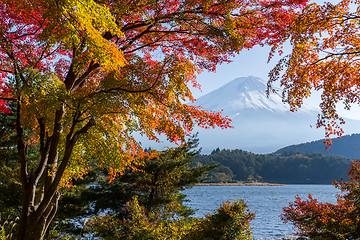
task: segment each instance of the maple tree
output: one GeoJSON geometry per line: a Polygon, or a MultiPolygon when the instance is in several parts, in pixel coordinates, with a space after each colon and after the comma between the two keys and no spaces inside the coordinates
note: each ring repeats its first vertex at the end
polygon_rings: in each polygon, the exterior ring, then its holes
{"type": "Polygon", "coordinates": [[[60,188],[70,184],[72,178],[78,178],[86,173],[91,163],[108,168],[113,176],[122,171],[132,162],[144,156],[140,145],[132,135],[135,131],[157,142],[159,134],[165,134],[170,142],[183,141],[196,124],[202,127],[229,127],[229,119],[215,112],[211,112],[184,102],[194,101],[189,86],[199,87],[195,75],[203,70],[215,71],[216,65],[229,61],[234,54],[258,44],[276,44],[292,22],[299,8],[306,5],[307,0],[196,0],[144,1],[132,0],[120,1],[38,0],[34,1],[16,0],[1,0],[0,5],[0,57],[1,111],[10,111],[6,106],[10,100],[16,102],[16,129],[21,181],[23,194],[18,239],[42,239],[50,223],[55,216],[60,195],[60,188]],[[37,157],[28,157],[29,148],[37,153],[37,157]],[[23,134],[26,129],[30,136],[23,134]]]}
{"type": "Polygon", "coordinates": [[[309,4],[302,12],[291,27],[288,32],[283,32],[282,39],[273,49],[270,57],[278,50],[282,55],[284,44],[291,44],[291,52],[283,57],[276,66],[270,73],[269,90],[271,90],[272,83],[279,80],[284,88],[283,93],[283,100],[291,105],[292,110],[299,108],[303,104],[303,100],[311,95],[311,92],[315,90],[321,92],[321,100],[320,107],[322,111],[317,122],[317,127],[325,127],[327,137],[334,135],[340,136],[344,133],[340,126],[345,122],[338,114],[336,110],[338,103],[344,103],[345,109],[351,109],[351,104],[360,103],[359,59],[360,55],[359,47],[360,35],[358,30],[360,23],[360,1],[356,0],[342,0],[335,3],[327,2],[321,5],[315,3],[309,4]]]}
{"type": "Polygon", "coordinates": [[[297,195],[295,202],[291,204],[283,209],[284,213],[281,217],[285,222],[290,222],[294,223],[294,227],[298,229],[297,236],[313,239],[359,239],[360,235],[360,221],[359,216],[360,210],[359,199],[360,195],[359,191],[360,183],[360,161],[353,161],[350,167],[350,171],[348,173],[350,180],[348,181],[343,180],[335,181],[334,185],[341,190],[342,193],[337,195],[337,204],[326,203],[322,203],[315,199],[310,195],[308,196],[309,200],[303,200],[297,195]]]}

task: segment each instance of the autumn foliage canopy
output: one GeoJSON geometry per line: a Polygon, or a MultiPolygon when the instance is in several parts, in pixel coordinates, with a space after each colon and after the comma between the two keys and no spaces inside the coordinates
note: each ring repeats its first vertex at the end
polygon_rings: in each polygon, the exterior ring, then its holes
{"type": "Polygon", "coordinates": [[[143,155],[140,145],[132,135],[135,131],[157,142],[159,134],[163,134],[171,141],[183,141],[195,126],[228,128],[231,120],[216,113],[185,103],[194,101],[189,86],[199,87],[195,75],[204,70],[215,71],[217,64],[229,62],[234,55],[253,46],[266,44],[275,45],[281,42],[300,9],[306,5],[307,0],[168,0],[164,1],[146,0],[103,1],[55,0],[0,0],[0,110],[9,112],[9,101],[16,102],[16,122],[17,144],[21,168],[20,172],[24,195],[18,239],[41,239],[56,211],[57,202],[60,196],[58,187],[69,185],[73,177],[81,177],[87,170],[90,163],[106,168],[114,175],[143,155]],[[29,149],[38,154],[29,156],[29,149]]]}
{"type": "MultiPolygon", "coordinates": [[[[130,157],[137,153],[138,145],[130,133],[137,131],[153,140],[157,140],[157,134],[163,133],[172,141],[183,140],[184,136],[189,134],[195,124],[205,127],[229,127],[229,119],[195,106],[183,104],[188,101],[194,101],[188,86],[199,87],[196,81],[196,74],[205,69],[215,71],[217,64],[229,62],[232,56],[244,48],[248,49],[257,44],[274,44],[280,40],[282,32],[287,30],[296,13],[294,9],[304,5],[306,1],[293,0],[233,1],[108,1],[103,2],[66,0],[62,1],[21,1],[3,0],[0,7],[1,35],[0,59],[1,106],[4,112],[8,100],[18,101],[21,114],[21,124],[32,131],[28,144],[43,142],[61,128],[61,135],[72,137],[86,132],[89,136],[84,141],[91,152],[101,149],[100,155],[104,155],[107,149],[112,149],[112,157],[118,156],[124,160],[124,154],[130,157]]],[[[116,164],[122,161],[107,161],[115,169],[122,169],[116,164]]],[[[108,159],[108,155],[98,159],[108,159]]]]}
{"type": "Polygon", "coordinates": [[[340,126],[345,121],[338,115],[336,107],[339,103],[343,103],[346,109],[350,109],[352,104],[360,104],[360,86],[360,65],[359,61],[360,53],[359,49],[360,37],[359,29],[360,23],[360,1],[356,0],[343,0],[339,1],[328,1],[321,5],[314,3],[309,4],[302,12],[288,31],[283,33],[281,44],[274,47],[274,52],[277,47],[281,54],[283,51],[282,46],[291,43],[291,52],[284,55],[277,65],[270,73],[270,86],[272,82],[279,81],[284,89],[283,94],[283,98],[285,102],[289,103],[293,110],[301,107],[305,98],[309,97],[314,90],[321,92],[321,102],[320,106],[322,111],[318,121],[317,126],[325,127],[328,138],[332,134],[340,136],[344,133],[340,126]]]}

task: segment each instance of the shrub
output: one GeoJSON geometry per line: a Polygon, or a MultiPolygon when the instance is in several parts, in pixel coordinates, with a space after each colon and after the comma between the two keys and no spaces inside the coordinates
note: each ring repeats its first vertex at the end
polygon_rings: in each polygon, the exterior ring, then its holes
{"type": "Polygon", "coordinates": [[[197,223],[191,231],[187,235],[185,239],[192,240],[192,239],[213,240],[235,240],[239,239],[243,240],[248,239],[252,239],[251,235],[252,233],[250,226],[250,221],[254,219],[255,214],[250,212],[247,207],[243,200],[234,200],[232,201],[228,201],[224,203],[218,208],[215,213],[206,215],[204,219],[199,219],[197,223]]]}
{"type": "Polygon", "coordinates": [[[360,161],[353,161],[348,172],[349,181],[340,180],[334,182],[334,185],[341,190],[343,194],[337,195],[337,204],[325,203],[318,202],[318,200],[309,195],[308,200],[302,200],[298,195],[295,200],[296,201],[283,209],[284,213],[281,217],[285,222],[292,222],[297,230],[297,234],[300,238],[321,239],[360,239],[360,161]]]}
{"type": "Polygon", "coordinates": [[[114,216],[109,215],[94,218],[88,225],[88,230],[96,235],[105,239],[163,240],[161,239],[176,240],[192,240],[196,239],[207,240],[224,240],[251,239],[252,232],[250,226],[250,221],[256,216],[248,210],[246,205],[243,200],[229,201],[224,203],[212,214],[206,215],[204,219],[196,218],[183,217],[176,219],[164,219],[158,218],[156,213],[146,213],[145,208],[139,205],[137,198],[134,198],[134,200],[130,201],[127,208],[129,218],[120,220],[114,216]]]}

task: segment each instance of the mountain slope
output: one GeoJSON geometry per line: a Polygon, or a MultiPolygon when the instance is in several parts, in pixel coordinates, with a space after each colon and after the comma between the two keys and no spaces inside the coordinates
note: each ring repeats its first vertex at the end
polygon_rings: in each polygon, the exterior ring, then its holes
{"type": "Polygon", "coordinates": [[[341,156],[353,159],[360,159],[360,134],[354,134],[345,136],[339,139],[333,139],[331,147],[327,151],[324,144],[325,139],[300,144],[288,146],[278,150],[273,154],[278,154],[287,152],[302,153],[321,153],[325,155],[332,155],[341,156]]]}

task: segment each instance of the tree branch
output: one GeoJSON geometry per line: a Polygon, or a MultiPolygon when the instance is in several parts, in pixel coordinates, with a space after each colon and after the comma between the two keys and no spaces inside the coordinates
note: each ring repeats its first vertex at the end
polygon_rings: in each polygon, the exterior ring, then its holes
{"type": "Polygon", "coordinates": [[[158,73],[156,78],[154,82],[148,87],[144,89],[137,90],[133,89],[127,89],[120,87],[112,88],[104,90],[100,90],[100,91],[89,94],[87,97],[91,97],[90,98],[98,94],[104,93],[108,93],[121,91],[131,93],[139,93],[148,92],[155,87],[155,86],[159,80],[161,75],[163,74],[163,71],[167,63],[170,62],[171,59],[167,59],[163,64],[163,65],[158,73]]]}
{"type": "Polygon", "coordinates": [[[17,106],[16,121],[17,141],[17,145],[18,153],[20,158],[21,166],[21,171],[20,169],[21,175],[22,186],[27,186],[28,184],[27,161],[25,146],[23,135],[23,130],[21,120],[22,122],[21,113],[21,109],[20,96],[18,99],[17,106]]]}
{"type": "Polygon", "coordinates": [[[93,71],[99,67],[101,66],[99,64],[92,61],[89,66],[87,70],[76,80],[73,86],[73,88],[77,87],[82,85],[86,79],[91,73],[93,71]]]}
{"type": "Polygon", "coordinates": [[[0,71],[13,74],[13,71],[6,70],[4,69],[0,69],[0,71]]]}
{"type": "Polygon", "coordinates": [[[34,185],[36,186],[42,175],[47,165],[48,156],[50,148],[49,147],[50,145],[48,139],[46,139],[46,134],[44,120],[43,118],[38,118],[38,121],[40,129],[40,152],[41,158],[40,163],[39,163],[37,168],[34,172],[34,176],[35,176],[34,180],[35,184],[34,185]]]}
{"type": "Polygon", "coordinates": [[[0,100],[11,101],[18,101],[18,99],[16,98],[10,98],[4,97],[0,97],[0,100]]]}

